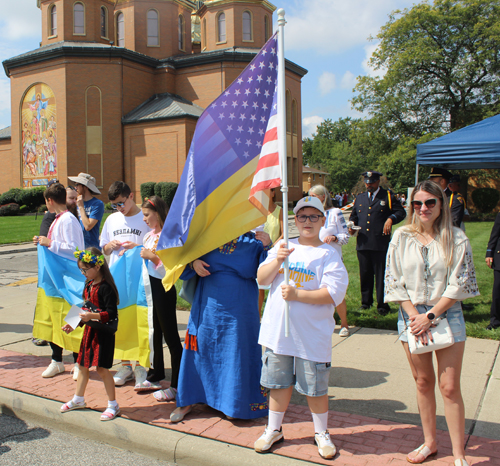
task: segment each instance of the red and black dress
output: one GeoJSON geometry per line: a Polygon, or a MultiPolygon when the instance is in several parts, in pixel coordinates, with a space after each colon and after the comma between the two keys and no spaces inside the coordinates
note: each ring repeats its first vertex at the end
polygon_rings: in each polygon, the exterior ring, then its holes
{"type": "MultiPolygon", "coordinates": [[[[88,368],[95,366],[110,369],[113,363],[115,344],[115,335],[110,333],[99,331],[85,324],[85,327],[77,360],[78,365],[88,368]]],[[[105,323],[117,318],[118,314],[117,307],[117,297],[111,286],[104,280],[93,286],[93,280],[86,283],[83,296],[85,301],[90,301],[93,305],[97,307],[100,315],[101,322],[105,323]]]]}

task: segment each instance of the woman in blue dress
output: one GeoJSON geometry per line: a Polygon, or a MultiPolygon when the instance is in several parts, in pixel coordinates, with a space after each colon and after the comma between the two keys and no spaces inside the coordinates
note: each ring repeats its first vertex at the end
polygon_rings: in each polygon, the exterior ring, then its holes
{"type": "Polygon", "coordinates": [[[172,422],[180,422],[196,403],[203,403],[225,414],[228,418],[251,419],[267,415],[267,395],[260,385],[261,351],[258,341],[260,319],[258,307],[258,291],[256,276],[258,266],[266,257],[270,239],[265,232],[247,233],[199,258],[187,266],[180,279],[187,280],[199,275],[185,338],[185,348],[181,362],[177,398],[177,407],[170,416],[172,422]]]}

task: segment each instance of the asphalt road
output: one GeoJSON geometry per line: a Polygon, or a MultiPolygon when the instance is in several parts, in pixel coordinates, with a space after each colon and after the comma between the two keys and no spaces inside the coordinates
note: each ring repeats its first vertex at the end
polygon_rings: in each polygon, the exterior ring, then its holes
{"type": "Polygon", "coordinates": [[[99,465],[114,466],[124,466],[128,465],[139,466],[174,466],[170,463],[156,460],[127,451],[115,448],[103,443],[81,438],[62,432],[34,425],[9,415],[0,414],[0,465],[5,466],[29,466],[33,465],[40,466],[95,466],[99,465]]]}

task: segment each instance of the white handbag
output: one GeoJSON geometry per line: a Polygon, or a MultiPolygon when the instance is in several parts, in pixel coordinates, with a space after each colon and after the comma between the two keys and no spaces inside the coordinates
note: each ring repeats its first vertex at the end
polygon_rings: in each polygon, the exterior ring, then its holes
{"type": "Polygon", "coordinates": [[[441,317],[433,320],[433,326],[429,327],[432,337],[432,341],[428,336],[428,341],[427,345],[423,344],[421,340],[416,337],[411,331],[405,320],[407,338],[410,352],[412,354],[421,354],[446,348],[454,344],[454,338],[448,321],[446,317],[441,317]]]}

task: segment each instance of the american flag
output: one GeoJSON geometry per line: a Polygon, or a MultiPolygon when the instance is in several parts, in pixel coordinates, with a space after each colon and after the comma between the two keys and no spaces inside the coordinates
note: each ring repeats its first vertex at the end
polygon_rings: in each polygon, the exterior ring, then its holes
{"type": "Polygon", "coordinates": [[[278,149],[278,114],[277,110],[278,56],[277,32],[269,40],[238,78],[223,94],[209,106],[208,110],[222,135],[229,144],[243,164],[260,155],[249,198],[250,202],[267,215],[269,189],[280,185],[280,169],[278,149]]]}

